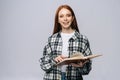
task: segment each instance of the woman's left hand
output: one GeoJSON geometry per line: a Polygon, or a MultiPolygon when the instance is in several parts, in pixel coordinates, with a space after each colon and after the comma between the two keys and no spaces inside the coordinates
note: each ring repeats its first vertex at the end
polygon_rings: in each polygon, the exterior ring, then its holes
{"type": "Polygon", "coordinates": [[[77,63],[71,63],[72,66],[77,67],[83,67],[85,63],[86,63],[90,60],[83,60],[85,61],[81,61],[77,63]]]}

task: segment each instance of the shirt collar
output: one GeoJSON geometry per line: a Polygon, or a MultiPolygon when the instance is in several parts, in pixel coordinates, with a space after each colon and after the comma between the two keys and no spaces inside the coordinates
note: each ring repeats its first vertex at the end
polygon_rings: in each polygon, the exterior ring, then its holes
{"type": "MultiPolygon", "coordinates": [[[[80,38],[80,33],[75,30],[75,32],[71,39],[75,40],[79,38],[80,38]]],[[[59,31],[57,37],[60,38],[61,37],[61,33],[60,35],[61,31],[60,33],[59,31]]]]}

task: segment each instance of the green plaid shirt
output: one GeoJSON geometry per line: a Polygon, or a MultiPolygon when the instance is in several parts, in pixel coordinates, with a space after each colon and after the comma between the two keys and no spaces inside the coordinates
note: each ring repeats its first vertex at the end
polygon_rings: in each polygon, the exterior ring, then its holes
{"type": "MultiPolygon", "coordinates": [[[[59,69],[56,65],[56,61],[55,63],[54,58],[58,56],[59,55],[61,55],[62,51],[62,39],[59,31],[58,33],[57,33],[53,35],[48,38],[48,43],[45,45],[43,53],[43,57],[41,58],[40,59],[40,64],[41,68],[45,71],[44,80],[61,80],[61,69],[59,69]]],[[[69,48],[68,46],[69,53],[69,57],[76,52],[80,52],[83,53],[84,56],[90,55],[92,54],[90,49],[89,42],[86,36],[85,36],[81,34],[76,31],[75,31],[74,35],[69,39],[69,48]]],[[[91,69],[91,60],[88,61],[90,62],[88,62],[82,67],[74,67],[70,65],[67,66],[66,74],[67,80],[82,80],[82,75],[85,75],[89,73],[91,69]]]]}

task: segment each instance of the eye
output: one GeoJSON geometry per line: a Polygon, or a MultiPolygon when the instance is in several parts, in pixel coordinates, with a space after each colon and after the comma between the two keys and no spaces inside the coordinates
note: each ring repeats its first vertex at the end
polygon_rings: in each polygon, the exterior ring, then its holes
{"type": "Polygon", "coordinates": [[[62,15],[58,16],[61,18],[64,16],[62,15]]]}
{"type": "Polygon", "coordinates": [[[67,14],[67,17],[71,17],[72,15],[71,14],[67,14]]]}

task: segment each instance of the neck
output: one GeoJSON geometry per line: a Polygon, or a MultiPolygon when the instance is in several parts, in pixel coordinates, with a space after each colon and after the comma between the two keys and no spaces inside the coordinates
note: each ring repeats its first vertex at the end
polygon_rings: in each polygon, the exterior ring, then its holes
{"type": "Polygon", "coordinates": [[[72,28],[68,28],[66,29],[62,29],[62,32],[65,33],[72,33],[74,30],[72,28]]]}

